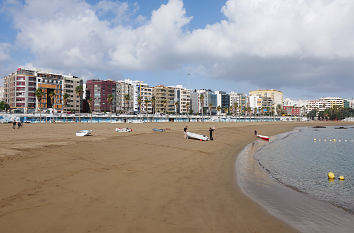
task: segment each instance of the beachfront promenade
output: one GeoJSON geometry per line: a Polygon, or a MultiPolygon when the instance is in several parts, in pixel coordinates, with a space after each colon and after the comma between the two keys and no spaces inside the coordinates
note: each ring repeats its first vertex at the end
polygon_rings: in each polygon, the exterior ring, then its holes
{"type": "Polygon", "coordinates": [[[92,123],[134,123],[155,122],[159,123],[166,122],[265,122],[288,121],[304,121],[304,119],[297,117],[287,117],[287,118],[276,116],[227,116],[223,115],[211,116],[179,115],[155,115],[151,114],[129,115],[119,114],[121,115],[109,114],[93,115],[85,113],[79,114],[9,114],[0,114],[0,123],[4,123],[18,121],[29,123],[44,123],[53,122],[92,123]]]}

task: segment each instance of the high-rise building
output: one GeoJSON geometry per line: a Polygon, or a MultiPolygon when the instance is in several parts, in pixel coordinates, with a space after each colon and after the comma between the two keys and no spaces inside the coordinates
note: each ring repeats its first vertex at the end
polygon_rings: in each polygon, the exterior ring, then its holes
{"type": "Polygon", "coordinates": [[[88,80],[86,83],[86,96],[87,100],[90,100],[90,104],[91,112],[115,112],[116,110],[116,82],[111,80],[88,80]],[[111,102],[109,102],[109,98],[111,94],[112,98],[111,102]]]}
{"type": "Polygon", "coordinates": [[[44,95],[40,101],[36,98],[36,103],[37,109],[46,109],[50,108],[54,110],[55,111],[59,111],[59,112],[63,111],[63,98],[62,100],[63,92],[63,76],[59,74],[50,73],[44,72],[37,72],[37,89],[39,88],[43,90],[44,95]]]}
{"type": "Polygon", "coordinates": [[[18,68],[17,71],[10,74],[4,77],[4,99],[9,105],[11,109],[22,109],[22,111],[27,112],[35,109],[36,105],[36,101],[35,92],[37,83],[36,72],[32,70],[29,70],[18,68]]]}
{"type": "Polygon", "coordinates": [[[227,92],[221,91],[215,91],[214,93],[216,94],[217,98],[217,107],[221,107],[221,111],[224,111],[225,108],[229,109],[230,105],[230,98],[229,94],[225,93],[227,92]]]}
{"type": "Polygon", "coordinates": [[[270,108],[275,111],[277,110],[277,106],[280,105],[281,108],[283,105],[283,92],[277,90],[271,89],[269,90],[260,90],[250,91],[249,94],[251,96],[258,96],[262,98],[263,100],[263,108],[270,108]]]}
{"type": "Polygon", "coordinates": [[[191,106],[192,110],[194,113],[207,114],[212,114],[216,113],[217,101],[217,94],[216,94],[210,90],[201,89],[199,90],[195,90],[190,94],[191,96],[191,106]]]}
{"type": "Polygon", "coordinates": [[[171,113],[175,112],[175,108],[174,95],[175,91],[174,88],[161,85],[159,85],[152,88],[152,94],[155,98],[155,104],[154,102],[155,108],[155,112],[158,113],[171,113]]]}
{"type": "Polygon", "coordinates": [[[190,109],[191,104],[190,103],[190,90],[189,90],[185,88],[181,85],[178,85],[173,87],[174,89],[174,98],[175,108],[175,112],[179,114],[188,114],[190,109]]]}
{"type": "MultiPolygon", "coordinates": [[[[21,109],[25,112],[31,112],[29,111],[51,109],[55,112],[61,112],[69,109],[64,109],[63,96],[65,93],[72,94],[71,100],[75,101],[75,87],[78,85],[83,85],[81,79],[77,77],[41,71],[18,68],[16,72],[4,77],[4,98],[7,103],[9,103],[11,109],[21,109]],[[44,94],[42,95],[40,103],[36,95],[36,89],[41,89],[44,94]]],[[[70,109],[76,110],[80,108],[80,101],[70,104],[74,107],[70,109]]]]}
{"type": "Polygon", "coordinates": [[[240,114],[243,109],[244,111],[247,106],[248,108],[248,98],[245,94],[233,92],[231,92],[229,93],[230,99],[230,107],[232,107],[234,111],[240,114]]]}
{"type": "Polygon", "coordinates": [[[116,82],[116,112],[119,113],[125,113],[134,112],[133,108],[134,102],[133,103],[134,93],[134,89],[133,84],[131,80],[121,80],[116,82]]]}
{"type": "MultiPolygon", "coordinates": [[[[83,86],[83,82],[80,78],[70,75],[63,75],[63,107],[65,112],[71,112],[69,111],[78,112],[82,111],[82,109],[80,109],[82,105],[82,96],[79,96],[76,92],[76,88],[79,86],[83,86]],[[68,98],[64,100],[64,95],[68,93],[68,98]]],[[[85,91],[85,88],[83,88],[83,91],[85,91]]],[[[83,96],[85,96],[85,93],[83,93],[83,96]]]]}
{"type": "Polygon", "coordinates": [[[0,87],[0,101],[3,101],[4,99],[4,87],[0,87]]]}

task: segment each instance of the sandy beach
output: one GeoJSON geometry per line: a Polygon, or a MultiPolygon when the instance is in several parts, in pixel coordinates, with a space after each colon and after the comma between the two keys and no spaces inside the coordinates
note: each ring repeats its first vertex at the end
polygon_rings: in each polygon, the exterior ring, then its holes
{"type": "MultiPolygon", "coordinates": [[[[67,232],[184,232],[203,233],[214,232],[218,233],[229,232],[297,232],[291,227],[272,216],[268,212],[242,193],[236,182],[235,161],[238,154],[247,144],[255,140],[254,132],[255,128],[261,134],[270,136],[291,130],[295,127],[322,124],[316,123],[159,123],[133,124],[26,124],[24,128],[12,130],[12,125],[0,125],[0,233],[67,232]],[[215,125],[214,141],[203,142],[183,139],[183,129],[186,124],[191,132],[208,135],[208,128],[215,125]],[[93,129],[93,137],[76,137],[74,132],[80,129],[93,129]],[[131,127],[134,131],[130,133],[114,133],[115,127],[131,127]],[[151,131],[153,127],[169,129],[162,133],[151,131]]],[[[343,125],[344,123],[331,122],[323,124],[343,125]]]]}

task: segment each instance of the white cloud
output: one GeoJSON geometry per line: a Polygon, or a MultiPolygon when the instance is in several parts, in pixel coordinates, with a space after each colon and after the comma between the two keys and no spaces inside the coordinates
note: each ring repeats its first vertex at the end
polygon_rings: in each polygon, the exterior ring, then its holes
{"type": "Polygon", "coordinates": [[[186,16],[182,0],[170,0],[152,13],[151,17],[147,19],[140,15],[135,17],[133,21],[142,23],[133,27],[125,18],[132,19],[137,9],[136,5],[130,6],[126,3],[106,0],[91,5],[82,0],[55,0],[51,1],[27,0],[25,5],[17,10],[14,20],[18,33],[18,42],[32,51],[40,65],[61,69],[98,71],[117,68],[123,70],[166,69],[175,69],[187,66],[192,66],[209,77],[246,81],[259,85],[273,85],[280,87],[288,85],[301,86],[306,82],[315,83],[323,79],[333,82],[340,74],[347,85],[352,80],[350,63],[354,58],[354,1],[350,0],[228,0],[221,10],[227,19],[189,32],[184,28],[193,19],[186,16]]]}
{"type": "Polygon", "coordinates": [[[0,43],[0,62],[2,62],[6,61],[10,59],[10,54],[9,56],[10,50],[11,45],[7,43],[0,43]]]}

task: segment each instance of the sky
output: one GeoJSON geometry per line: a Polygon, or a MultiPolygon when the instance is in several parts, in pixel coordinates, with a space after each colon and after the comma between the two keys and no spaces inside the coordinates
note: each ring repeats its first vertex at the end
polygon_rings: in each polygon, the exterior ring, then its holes
{"type": "Polygon", "coordinates": [[[127,78],[144,81],[150,85],[182,85],[190,89],[207,89],[247,93],[251,90],[260,89],[275,89],[283,91],[285,97],[297,99],[311,99],[330,96],[354,98],[354,90],[354,4],[353,0],[125,0],[118,1],[107,0],[0,0],[0,77],[15,71],[19,67],[32,68],[74,75],[87,79],[108,79],[119,80],[127,78]]]}

